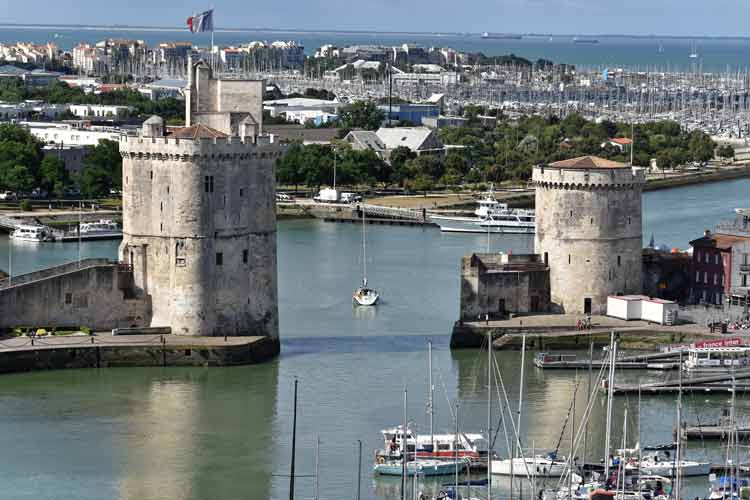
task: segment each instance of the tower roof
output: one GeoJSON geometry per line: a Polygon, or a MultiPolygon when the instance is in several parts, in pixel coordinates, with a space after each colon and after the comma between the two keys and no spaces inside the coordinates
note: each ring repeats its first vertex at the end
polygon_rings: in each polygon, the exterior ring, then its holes
{"type": "Polygon", "coordinates": [[[204,138],[225,138],[229,137],[227,134],[200,123],[189,127],[176,128],[172,130],[170,135],[175,138],[182,139],[192,139],[194,140],[204,138]]]}
{"type": "Polygon", "coordinates": [[[594,156],[584,156],[550,163],[548,166],[554,168],[590,169],[604,169],[629,168],[629,166],[623,163],[613,161],[594,156]]]}

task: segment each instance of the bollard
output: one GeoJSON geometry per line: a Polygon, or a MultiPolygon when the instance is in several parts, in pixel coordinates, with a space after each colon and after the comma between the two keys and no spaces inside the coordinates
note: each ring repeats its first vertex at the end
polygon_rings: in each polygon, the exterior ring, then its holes
{"type": "Polygon", "coordinates": [[[224,341],[227,342],[227,335],[224,336],[224,341]]]}
{"type": "Polygon", "coordinates": [[[93,346],[94,342],[94,338],[92,335],[91,339],[91,343],[93,346]]]}
{"type": "Polygon", "coordinates": [[[31,340],[31,345],[34,346],[34,337],[32,337],[31,340]]]}

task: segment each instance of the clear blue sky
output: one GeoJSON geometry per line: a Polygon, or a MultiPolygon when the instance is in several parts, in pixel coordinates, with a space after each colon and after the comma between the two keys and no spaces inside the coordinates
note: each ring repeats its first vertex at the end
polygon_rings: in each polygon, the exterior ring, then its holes
{"type": "Polygon", "coordinates": [[[706,35],[750,35],[747,24],[750,13],[750,1],[746,0],[273,0],[256,1],[240,0],[186,1],[118,0],[0,0],[1,22],[32,24],[118,24],[156,26],[182,26],[186,17],[195,10],[202,10],[213,5],[216,10],[216,27],[341,30],[422,31],[472,31],[565,33],[620,33],[699,36],[706,35]]]}

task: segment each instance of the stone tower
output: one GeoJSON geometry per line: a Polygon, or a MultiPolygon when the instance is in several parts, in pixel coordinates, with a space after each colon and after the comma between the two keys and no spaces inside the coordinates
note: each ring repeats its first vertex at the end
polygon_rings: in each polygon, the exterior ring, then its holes
{"type": "Polygon", "coordinates": [[[594,157],[580,157],[533,168],[532,180],[536,191],[536,224],[535,251],[549,264],[552,307],[559,312],[602,314],[606,312],[607,296],[621,294],[640,294],[642,290],[642,211],[641,196],[646,173],[623,164],[594,157]]]}
{"type": "Polygon", "coordinates": [[[123,137],[120,148],[123,159],[123,239],[119,252],[122,260],[133,265],[137,291],[151,301],[151,326],[170,326],[174,334],[202,336],[227,335],[254,335],[278,338],[275,190],[275,163],[280,154],[280,147],[261,133],[263,81],[226,81],[214,79],[206,63],[189,63],[190,74],[186,97],[186,127],[169,130],[158,116],[145,121],[138,137],[123,137]]]}

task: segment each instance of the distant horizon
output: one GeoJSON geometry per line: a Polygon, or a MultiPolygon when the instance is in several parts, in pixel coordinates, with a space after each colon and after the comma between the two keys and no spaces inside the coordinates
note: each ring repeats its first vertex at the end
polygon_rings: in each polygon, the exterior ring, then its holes
{"type": "MultiPolygon", "coordinates": [[[[415,31],[364,29],[332,29],[284,28],[258,27],[216,27],[215,33],[248,33],[259,32],[268,33],[339,34],[382,34],[391,35],[446,36],[479,35],[485,32],[534,37],[574,37],[579,36],[603,38],[662,39],[727,40],[750,40],[750,35],[694,35],[660,34],[606,33],[577,33],[505,31],[415,31]]],[[[0,22],[0,28],[29,29],[84,29],[92,31],[103,31],[107,30],[124,31],[128,30],[137,31],[155,31],[176,32],[187,31],[186,26],[131,25],[127,24],[53,23],[24,23],[0,22]]]]}

